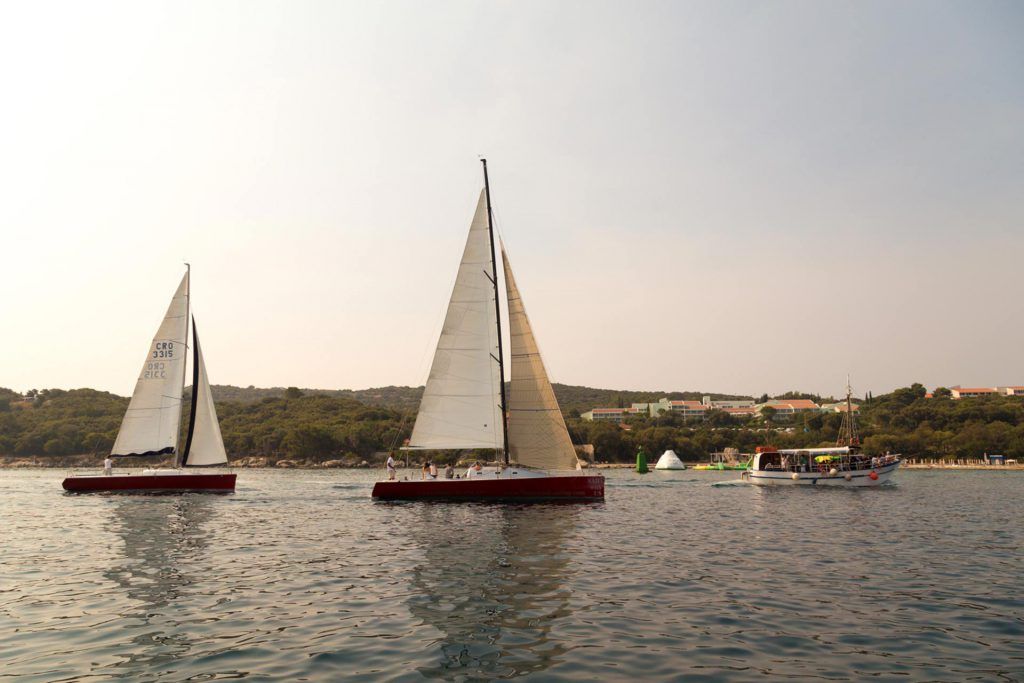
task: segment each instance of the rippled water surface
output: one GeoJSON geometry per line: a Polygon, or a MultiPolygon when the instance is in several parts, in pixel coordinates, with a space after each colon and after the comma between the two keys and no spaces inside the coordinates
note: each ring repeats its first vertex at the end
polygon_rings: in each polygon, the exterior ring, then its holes
{"type": "Polygon", "coordinates": [[[256,680],[429,679],[469,681],[518,677],[537,680],[706,679],[1024,680],[1024,571],[1021,510],[1024,472],[898,472],[895,485],[866,491],[795,488],[711,487],[710,482],[737,478],[735,473],[610,473],[604,504],[502,506],[371,502],[371,472],[241,471],[235,495],[70,495],[60,490],[61,471],[6,470],[2,478],[0,565],[0,679],[55,681],[128,679],[134,681],[236,678],[256,680]]]}

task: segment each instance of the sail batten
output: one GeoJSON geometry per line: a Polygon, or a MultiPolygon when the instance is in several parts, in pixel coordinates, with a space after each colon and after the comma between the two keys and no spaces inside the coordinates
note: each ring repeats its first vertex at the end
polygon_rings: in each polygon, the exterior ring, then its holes
{"type": "Polygon", "coordinates": [[[508,304],[510,340],[511,378],[507,409],[510,457],[512,462],[522,466],[548,470],[579,470],[579,464],[543,362],[505,251],[501,248],[508,304]]]}
{"type": "Polygon", "coordinates": [[[501,413],[499,395],[501,379],[495,358],[498,343],[497,339],[493,280],[495,275],[491,264],[486,202],[481,192],[464,250],[409,445],[413,449],[438,449],[498,448],[501,443],[501,413]]]}
{"type": "Polygon", "coordinates": [[[116,457],[171,454],[176,452],[184,382],[184,368],[186,356],[188,273],[183,276],[151,345],[111,452],[116,457]]]}

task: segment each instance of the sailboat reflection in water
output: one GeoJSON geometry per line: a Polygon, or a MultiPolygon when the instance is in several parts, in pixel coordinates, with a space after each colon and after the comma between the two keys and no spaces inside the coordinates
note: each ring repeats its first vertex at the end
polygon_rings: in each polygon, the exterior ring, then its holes
{"type": "Polygon", "coordinates": [[[442,633],[436,664],[419,667],[418,672],[426,678],[481,680],[513,677],[542,672],[553,666],[568,649],[563,639],[549,637],[557,619],[569,612],[570,588],[567,582],[570,558],[566,540],[582,512],[577,506],[546,504],[508,507],[422,508],[422,519],[408,528],[412,541],[423,549],[424,561],[412,569],[412,589],[407,603],[410,614],[442,633]],[[460,529],[458,534],[449,534],[451,527],[460,529]]]}
{"type": "Polygon", "coordinates": [[[94,673],[107,677],[128,677],[153,673],[156,667],[163,667],[192,658],[198,633],[196,623],[182,623],[182,602],[210,571],[202,565],[208,556],[208,533],[204,527],[216,513],[209,497],[193,495],[180,496],[114,497],[113,528],[123,543],[123,558],[103,574],[106,578],[118,586],[118,590],[108,592],[106,599],[121,602],[117,607],[125,645],[113,648],[115,653],[123,648],[124,654],[113,664],[96,661],[94,673]]]}
{"type": "Polygon", "coordinates": [[[486,160],[483,160],[484,187],[481,191],[408,448],[416,450],[459,450],[492,449],[501,453],[501,465],[491,471],[469,474],[463,479],[431,479],[419,481],[380,481],[373,486],[372,496],[381,499],[514,500],[600,500],[604,498],[604,477],[583,472],[567,431],[503,244],[501,253],[509,322],[511,369],[509,389],[506,393],[504,377],[505,356],[502,336],[499,279],[486,160]]]}

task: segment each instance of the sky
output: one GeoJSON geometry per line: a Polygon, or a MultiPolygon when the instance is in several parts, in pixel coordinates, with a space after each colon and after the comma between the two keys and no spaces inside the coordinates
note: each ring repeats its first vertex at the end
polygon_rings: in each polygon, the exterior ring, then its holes
{"type": "Polygon", "coordinates": [[[289,2],[0,2],[0,256],[5,286],[0,298],[0,385],[16,389],[92,387],[128,395],[186,261],[192,264],[192,300],[212,383],[347,389],[424,383],[481,183],[480,155],[490,160],[493,207],[552,380],[604,388],[770,394],[793,389],[839,395],[850,373],[856,394],[908,385],[1024,385],[1024,287],[1024,4],[1012,2],[289,2]]]}

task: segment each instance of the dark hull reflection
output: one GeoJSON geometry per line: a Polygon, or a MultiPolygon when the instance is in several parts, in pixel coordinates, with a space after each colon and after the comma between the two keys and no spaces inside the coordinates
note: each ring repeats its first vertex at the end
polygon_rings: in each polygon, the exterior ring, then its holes
{"type": "Polygon", "coordinates": [[[208,545],[204,527],[213,513],[212,503],[203,494],[112,496],[114,530],[123,543],[123,561],[103,574],[137,604],[137,608],[119,615],[127,627],[137,633],[141,622],[144,632],[126,641],[124,651],[132,654],[112,669],[104,669],[103,675],[121,678],[132,678],[152,669],[181,659],[189,654],[191,644],[178,628],[178,616],[173,606],[196,578],[192,576],[194,561],[205,553],[208,545]]]}
{"type": "Polygon", "coordinates": [[[418,668],[419,674],[432,679],[506,679],[545,671],[567,651],[564,639],[549,637],[556,620],[569,614],[570,587],[566,581],[570,556],[567,547],[580,507],[563,505],[479,506],[447,506],[423,505],[418,524],[407,532],[423,551],[424,559],[411,570],[412,594],[407,603],[412,615],[440,631],[436,665],[418,668]]]}

